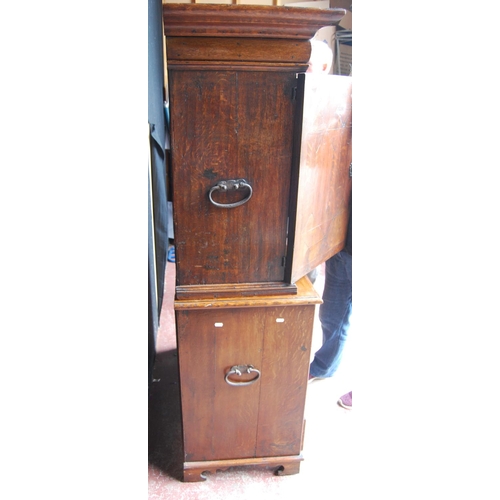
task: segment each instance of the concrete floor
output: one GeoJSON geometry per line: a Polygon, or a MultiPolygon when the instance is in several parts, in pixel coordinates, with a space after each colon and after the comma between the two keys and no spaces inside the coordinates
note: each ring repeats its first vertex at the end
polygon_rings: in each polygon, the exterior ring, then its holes
{"type": "MultiPolygon", "coordinates": [[[[253,466],[239,467],[207,474],[207,480],[199,483],[183,483],[180,479],[182,475],[181,425],[173,300],[175,277],[175,265],[169,263],[167,267],[164,303],[157,343],[157,357],[149,399],[149,451],[148,482],[149,500],[204,500],[237,498],[244,500],[289,499],[310,497],[312,490],[326,492],[328,498],[351,498],[353,474],[355,459],[353,452],[354,413],[337,406],[337,400],[341,395],[353,389],[353,353],[355,349],[355,323],[351,320],[351,327],[341,366],[335,376],[327,380],[315,381],[309,384],[305,411],[306,427],[303,452],[304,460],[301,464],[300,473],[292,476],[274,476],[272,470],[253,466]]],[[[317,316],[317,308],[313,335],[312,356],[321,344],[321,329],[317,316]]],[[[315,286],[320,296],[324,285],[324,267],[320,266],[315,286]]]]}

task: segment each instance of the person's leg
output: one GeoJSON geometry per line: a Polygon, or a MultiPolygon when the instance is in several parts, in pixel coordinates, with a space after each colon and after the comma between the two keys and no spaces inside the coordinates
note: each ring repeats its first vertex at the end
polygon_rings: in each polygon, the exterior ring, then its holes
{"type": "Polygon", "coordinates": [[[328,260],[325,265],[325,286],[322,299],[324,303],[320,305],[319,316],[323,332],[323,345],[316,353],[310,368],[310,377],[326,378],[332,376],[337,369],[339,365],[347,335],[352,307],[352,256],[343,250],[328,260]]]}

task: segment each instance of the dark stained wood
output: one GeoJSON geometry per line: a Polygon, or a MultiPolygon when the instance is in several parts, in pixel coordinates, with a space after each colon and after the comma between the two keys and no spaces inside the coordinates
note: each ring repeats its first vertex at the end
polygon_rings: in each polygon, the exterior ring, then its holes
{"type": "Polygon", "coordinates": [[[212,446],[212,432],[215,414],[213,395],[213,375],[215,371],[216,348],[213,335],[205,334],[199,330],[198,326],[192,324],[192,316],[184,311],[176,312],[176,322],[181,392],[181,403],[183,423],[184,445],[184,454],[190,454],[194,450],[210,450],[212,446]]]}
{"type": "Polygon", "coordinates": [[[287,274],[286,280],[294,282],[336,253],[344,247],[350,210],[350,202],[352,183],[349,173],[352,151],[352,78],[347,76],[331,75],[301,74],[299,78],[299,97],[302,102],[303,117],[299,121],[300,141],[301,149],[292,184],[292,190],[298,194],[293,200],[291,211],[291,226],[294,230],[290,236],[290,245],[294,251],[287,256],[292,259],[287,264],[287,270],[291,271],[291,276],[287,274]]]}
{"type": "MultiPolygon", "coordinates": [[[[294,230],[290,222],[295,213],[296,193],[290,186],[293,176],[294,155],[300,155],[300,144],[294,144],[294,131],[301,104],[297,100],[297,74],[306,70],[311,49],[309,40],[319,28],[338,23],[345,13],[344,9],[313,9],[233,5],[167,4],[163,6],[167,49],[171,127],[172,179],[178,299],[229,296],[241,294],[297,293],[293,283],[299,276],[291,272],[294,230]],[[235,208],[219,208],[210,203],[208,193],[219,181],[244,178],[253,187],[253,196],[246,204],[235,208]],[[239,284],[247,285],[245,291],[234,286],[239,284]]],[[[244,192],[214,192],[217,203],[234,203],[246,196],[244,192]]]]}
{"type": "MultiPolygon", "coordinates": [[[[187,71],[171,70],[170,74],[172,147],[173,166],[172,171],[177,280],[177,285],[195,285],[284,281],[289,191],[295,102],[292,98],[295,85],[295,75],[286,73],[221,71],[187,71]],[[253,194],[248,202],[235,208],[218,208],[209,201],[208,193],[220,180],[244,178],[253,187],[253,194]]],[[[245,192],[217,193],[216,201],[220,203],[232,203],[245,197],[245,192]]]]}
{"type": "MultiPolygon", "coordinates": [[[[215,454],[212,458],[217,459],[229,459],[251,457],[257,456],[256,451],[255,438],[260,406],[259,402],[261,378],[249,386],[243,386],[239,387],[228,385],[225,380],[225,376],[234,365],[252,365],[262,372],[263,337],[264,333],[263,326],[264,317],[253,309],[241,309],[235,310],[219,309],[212,312],[212,316],[223,323],[223,327],[217,329],[215,333],[217,346],[216,363],[216,371],[214,375],[214,386],[215,394],[214,398],[216,415],[213,430],[215,454]]],[[[247,381],[255,376],[245,373],[243,377],[233,377],[233,381],[247,381]]]]}
{"type": "Polygon", "coordinates": [[[216,61],[221,62],[226,61],[232,64],[240,62],[282,63],[307,64],[310,57],[311,46],[308,40],[294,41],[279,39],[255,39],[228,38],[176,37],[168,38],[167,53],[169,67],[176,67],[180,64],[195,61],[201,62],[216,61]]]}
{"type": "MultiPolygon", "coordinates": [[[[200,304],[189,308],[177,307],[184,301],[175,301],[184,443],[185,471],[190,469],[190,463],[229,460],[271,458],[279,464],[280,457],[300,456],[302,447],[304,407],[306,394],[315,303],[322,302],[306,276],[298,284],[298,296],[278,296],[279,304],[273,304],[273,297],[253,299],[253,306],[230,305],[226,298],[226,307],[200,308],[200,304]],[[261,371],[261,377],[251,385],[236,387],[226,383],[225,376],[233,365],[250,365],[261,371]]],[[[201,473],[212,468],[202,465],[187,474],[188,480],[202,480],[201,473]]],[[[282,470],[282,474],[298,472],[298,468],[292,465],[282,470]]],[[[236,381],[252,379],[256,375],[252,373],[236,381]]]]}
{"type": "Polygon", "coordinates": [[[224,284],[212,284],[209,288],[205,285],[180,285],[176,287],[176,299],[180,300],[185,299],[199,300],[200,299],[226,298],[244,296],[248,297],[255,296],[259,296],[264,294],[269,295],[295,294],[297,290],[296,284],[289,284],[281,282],[265,282],[263,283],[246,283],[224,284]]]}
{"type": "Polygon", "coordinates": [[[314,306],[292,306],[266,310],[264,317],[265,327],[262,365],[262,372],[266,377],[262,376],[261,391],[259,405],[259,419],[256,452],[257,456],[274,456],[299,454],[302,448],[302,433],[305,401],[311,351],[312,328],[314,317],[314,306]]]}
{"type": "Polygon", "coordinates": [[[239,5],[169,4],[163,4],[163,11],[164,23],[166,36],[186,36],[209,37],[215,35],[221,37],[232,37],[236,35],[240,37],[298,39],[309,40],[321,27],[336,24],[344,17],[346,10],[341,8],[324,9],[239,5]]]}
{"type": "Polygon", "coordinates": [[[262,366],[263,318],[257,309],[219,309],[206,311],[199,310],[179,313],[178,329],[183,341],[179,346],[179,358],[181,378],[181,394],[186,461],[192,461],[255,457],[255,440],[259,407],[260,380],[250,386],[236,387],[226,384],[225,375],[233,365],[252,364],[258,369],[262,366]],[[214,347],[211,352],[205,348],[207,343],[214,347]],[[216,327],[215,323],[221,323],[222,327],[216,327]]]}
{"type": "MultiPolygon", "coordinates": [[[[340,172],[350,153],[350,126],[342,126],[343,132],[332,132],[331,112],[345,120],[338,103],[322,85],[306,86],[304,76],[311,49],[309,41],[320,27],[338,24],[346,10],[233,5],[164,4],[171,127],[171,183],[173,195],[177,279],[175,307],[182,411],[185,481],[204,481],[203,473],[241,465],[272,466],[279,475],[299,473],[304,432],[304,412],[315,305],[322,302],[306,275],[327,245],[337,248],[345,236],[345,200],[351,186],[340,172]],[[231,208],[214,206],[208,192],[221,180],[244,179],[252,186],[253,196],[243,205],[231,208]],[[234,365],[252,365],[262,373],[252,384],[239,387],[227,383],[225,377],[234,365]],[[319,133],[316,114],[331,121],[319,133]],[[313,204],[333,215],[310,212],[313,204]],[[312,186],[335,194],[318,196],[312,186]],[[302,231],[311,239],[312,245],[300,240],[302,231]],[[321,235],[322,230],[336,235],[321,235]]],[[[245,191],[217,191],[212,195],[217,203],[235,203],[248,195],[245,191]]],[[[241,376],[231,375],[232,382],[254,379],[255,372],[241,376]]]]}

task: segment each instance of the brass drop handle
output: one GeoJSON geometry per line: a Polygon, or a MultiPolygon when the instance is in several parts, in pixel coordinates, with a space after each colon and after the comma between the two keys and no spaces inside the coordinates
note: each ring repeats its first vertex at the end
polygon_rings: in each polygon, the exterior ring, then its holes
{"type": "Polygon", "coordinates": [[[214,205],[218,207],[225,208],[232,208],[240,206],[249,201],[253,194],[253,190],[250,184],[244,179],[239,179],[235,180],[225,180],[219,181],[216,185],[211,188],[209,192],[209,196],[210,202],[214,205]],[[241,190],[243,189],[248,189],[249,191],[247,197],[237,202],[233,203],[219,203],[213,200],[212,195],[215,191],[220,191],[241,190]]]}
{"type": "Polygon", "coordinates": [[[226,374],[225,379],[226,383],[233,386],[247,386],[252,384],[256,382],[260,378],[261,372],[252,365],[237,365],[231,367],[230,371],[226,374]],[[251,373],[253,372],[258,373],[256,377],[248,381],[238,382],[234,382],[228,379],[230,375],[235,374],[241,376],[243,372],[247,373],[251,373]]]}

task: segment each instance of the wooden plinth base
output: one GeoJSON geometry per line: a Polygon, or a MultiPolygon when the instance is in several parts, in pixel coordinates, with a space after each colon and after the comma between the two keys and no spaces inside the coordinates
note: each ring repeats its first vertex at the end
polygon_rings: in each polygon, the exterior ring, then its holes
{"type": "Polygon", "coordinates": [[[214,473],[219,470],[224,471],[231,467],[254,465],[271,468],[275,468],[274,473],[277,475],[291,475],[299,473],[300,469],[300,463],[303,459],[302,455],[296,456],[274,457],[268,457],[241,459],[219,460],[211,461],[189,462],[184,462],[184,469],[183,482],[195,482],[204,481],[208,478],[202,474],[205,472],[210,472],[214,473]]]}

